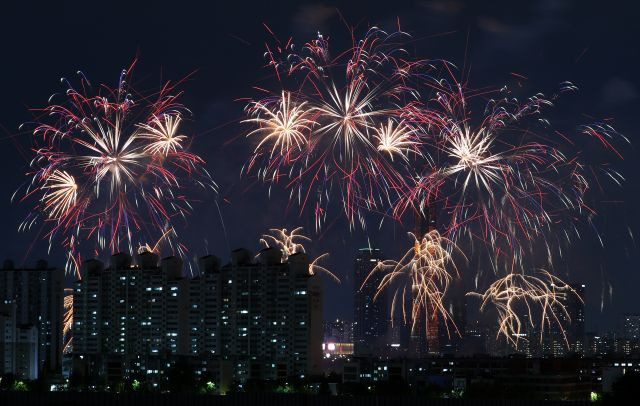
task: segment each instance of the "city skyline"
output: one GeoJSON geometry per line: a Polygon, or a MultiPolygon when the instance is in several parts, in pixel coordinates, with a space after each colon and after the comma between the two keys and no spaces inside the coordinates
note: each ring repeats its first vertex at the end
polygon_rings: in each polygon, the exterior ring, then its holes
{"type": "Polygon", "coordinates": [[[0,159],[5,175],[0,183],[0,344],[0,395],[22,391],[198,393],[204,395],[255,393],[355,396],[408,395],[414,397],[606,401],[640,387],[640,303],[637,299],[640,221],[636,208],[640,189],[637,119],[640,108],[640,45],[639,5],[570,0],[507,1],[415,0],[401,3],[285,0],[281,2],[102,4],[66,0],[59,3],[8,4],[0,15],[5,84],[0,104],[0,159]]]}
{"type": "MultiPolygon", "coordinates": [[[[113,254],[106,265],[96,259],[86,259],[73,288],[73,340],[62,353],[62,272],[39,260],[34,268],[20,269],[7,260],[0,272],[0,290],[6,303],[0,306],[0,363],[6,376],[32,380],[49,378],[59,390],[71,384],[118,392],[122,381],[142,382],[150,391],[166,391],[176,371],[189,370],[207,392],[225,394],[247,385],[302,379],[340,379],[343,385],[384,385],[391,382],[406,382],[419,388],[434,379],[455,391],[471,390],[478,376],[509,374],[503,377],[507,386],[524,385],[538,397],[549,399],[584,399],[591,393],[611,393],[613,382],[620,376],[640,368],[640,315],[623,315],[623,328],[619,334],[584,332],[584,301],[576,300],[568,304],[567,319],[560,325],[550,325],[544,333],[535,324],[524,329],[518,346],[496,334],[490,317],[481,319],[471,311],[466,300],[446,300],[461,335],[447,336],[441,320],[437,348],[430,342],[427,351],[416,352],[410,325],[400,325],[400,337],[392,327],[385,301],[375,312],[366,297],[356,323],[322,318],[322,302],[327,299],[323,287],[331,277],[314,274],[307,254],[300,252],[282,256],[286,251],[269,246],[255,253],[245,249],[234,249],[227,264],[211,254],[198,259],[198,272],[191,276],[178,256],[160,258],[157,254],[142,250],[133,257],[125,253],[113,254]],[[52,308],[41,303],[58,297],[59,311],[43,324],[40,315],[52,308]],[[15,308],[31,319],[30,325],[17,321],[15,308]],[[50,369],[38,350],[60,363],[50,369]],[[67,383],[60,383],[60,372],[67,383]]],[[[360,250],[352,271],[357,276],[362,263],[383,260],[380,251],[360,250]]],[[[356,301],[368,292],[355,290],[356,301]]],[[[575,290],[584,289],[584,285],[573,283],[575,290]]]]}
{"type": "MultiPolygon", "coordinates": [[[[71,78],[79,68],[92,82],[114,84],[118,71],[139,56],[133,81],[152,88],[163,78],[179,79],[199,70],[185,82],[185,104],[192,108],[195,115],[182,123],[193,138],[193,149],[205,157],[210,170],[221,187],[219,198],[207,196],[197,202],[198,218],[178,224],[177,230],[190,249],[186,259],[212,253],[224,257],[231,247],[255,248],[255,235],[269,228],[302,226],[314,239],[314,251],[330,253],[327,264],[342,280],[342,284],[328,287],[337,300],[327,302],[327,314],[332,317],[349,317],[354,282],[349,275],[357,247],[381,247],[389,258],[398,257],[403,249],[405,235],[413,226],[385,220],[378,229],[379,219],[369,219],[366,231],[359,227],[350,228],[346,220],[335,214],[318,233],[312,216],[302,216],[291,207],[288,211],[285,193],[265,193],[265,188],[237,176],[250,147],[241,139],[246,129],[241,123],[244,104],[232,101],[250,95],[250,87],[259,84],[256,78],[268,74],[260,68],[263,41],[270,35],[263,22],[279,35],[310,36],[318,29],[343,42],[348,35],[336,9],[351,24],[360,28],[377,24],[390,31],[400,21],[402,29],[415,35],[411,44],[417,53],[450,58],[458,67],[473,66],[468,79],[479,87],[495,82],[527,87],[531,82],[540,83],[543,90],[553,89],[561,80],[571,80],[581,89],[579,95],[560,105],[554,121],[562,126],[565,111],[593,117],[614,117],[617,130],[633,138],[633,111],[638,107],[637,84],[629,67],[636,65],[633,53],[623,49],[615,38],[624,32],[628,16],[613,8],[605,10],[610,20],[622,22],[609,30],[607,25],[592,22],[600,12],[592,2],[578,8],[574,18],[570,16],[571,5],[519,7],[504,5],[484,9],[462,3],[449,8],[428,2],[394,9],[394,18],[387,17],[389,9],[383,5],[370,7],[365,17],[357,6],[326,7],[315,5],[284,7],[281,14],[275,14],[265,5],[249,17],[237,6],[227,6],[223,20],[215,12],[217,35],[205,33],[203,20],[179,34],[160,33],[178,56],[171,62],[160,60],[157,43],[136,32],[116,50],[109,47],[109,37],[101,34],[90,41],[82,38],[75,52],[64,57],[54,52],[39,41],[49,16],[60,14],[62,20],[85,25],[81,10],[68,3],[60,8],[35,9],[33,29],[22,34],[33,39],[29,52],[10,44],[7,52],[17,63],[7,67],[10,76],[16,78],[2,102],[0,123],[5,130],[4,164],[25,173],[30,157],[30,144],[18,125],[34,119],[28,109],[45,105],[49,94],[65,90],[56,84],[60,76],[71,78]],[[49,66],[42,70],[35,55],[46,55],[49,66]],[[220,50],[236,63],[217,63],[220,50]],[[108,49],[113,52],[105,62],[99,49],[108,49]],[[616,68],[601,61],[614,59],[622,62],[616,68]],[[560,35],[566,39],[560,44],[548,39],[560,35]],[[247,226],[246,213],[260,212],[251,220],[247,226]],[[566,26],[576,27],[576,32],[567,32],[566,26]],[[524,45],[517,46],[514,38],[519,38],[524,45]],[[504,51],[509,57],[498,57],[504,51]],[[528,82],[516,75],[528,77],[528,82]]],[[[631,271],[639,255],[633,237],[638,226],[631,206],[620,201],[633,201],[639,188],[633,165],[636,157],[633,148],[620,167],[627,179],[621,192],[613,192],[599,208],[598,230],[604,249],[597,238],[587,237],[563,251],[563,259],[555,264],[564,280],[582,280],[587,285],[589,301],[587,330],[617,329],[618,314],[640,312],[632,298],[638,276],[631,271]]],[[[36,229],[34,233],[12,233],[4,242],[4,256],[14,258],[17,264],[29,265],[27,258],[42,257],[60,266],[66,262],[62,251],[53,249],[47,256],[48,246],[36,229]]],[[[28,208],[8,200],[23,182],[15,178],[3,182],[2,225],[7,230],[16,230],[28,208]]],[[[144,26],[151,24],[141,8],[132,7],[128,14],[144,26]]],[[[98,24],[106,27],[118,10],[106,8],[98,24]]],[[[4,16],[24,15],[19,5],[10,6],[4,16]]],[[[65,27],[52,34],[60,39],[73,37],[65,27]]],[[[4,30],[12,30],[17,19],[7,18],[4,30]]],[[[489,266],[472,262],[467,269],[489,266]]],[[[175,10],[185,18],[191,11],[175,10]]],[[[490,281],[480,280],[483,287],[490,281]]]]}
{"type": "MultiPolygon", "coordinates": [[[[590,316],[583,311],[588,299],[582,292],[586,285],[576,282],[572,282],[584,302],[575,299],[568,306],[572,308],[579,305],[578,310],[571,310],[569,319],[564,320],[561,326],[566,327],[566,334],[571,337],[590,335],[612,338],[616,337],[634,339],[638,339],[637,335],[640,315],[633,313],[622,313],[617,315],[616,328],[605,330],[585,329],[585,322],[590,316]],[[576,333],[571,332],[576,325],[580,332],[576,333]]],[[[129,261],[132,267],[144,268],[145,266],[153,268],[159,260],[162,265],[161,269],[174,269],[172,278],[185,279],[191,279],[201,277],[211,267],[219,267],[222,262],[220,258],[210,255],[206,255],[198,259],[198,265],[196,273],[192,274],[190,270],[184,267],[180,258],[172,256],[160,258],[154,253],[147,251],[142,251],[136,255],[134,262],[126,253],[112,254],[107,263],[112,265],[121,261],[129,261]]],[[[362,305],[373,303],[377,309],[375,316],[371,316],[354,308],[352,313],[348,313],[346,317],[330,318],[323,312],[322,316],[325,323],[338,322],[343,324],[348,323],[348,330],[352,340],[354,340],[354,319],[350,318],[350,314],[359,314],[365,318],[373,317],[379,319],[375,324],[380,326],[368,328],[376,334],[369,333],[374,339],[383,338],[386,346],[393,341],[392,330],[393,325],[399,325],[409,332],[411,325],[400,321],[392,322],[388,313],[389,302],[383,295],[382,300],[362,299],[362,305]]],[[[34,267],[16,268],[11,260],[5,260],[2,270],[3,288],[4,296],[13,297],[16,292],[26,289],[27,284],[19,282],[23,276],[13,276],[24,274],[25,278],[29,273],[46,272],[59,277],[62,273],[62,269],[58,267],[48,267],[47,261],[41,260],[34,262],[34,267]],[[17,290],[17,286],[25,286],[17,290]]],[[[462,326],[461,335],[464,336],[464,326],[469,324],[484,323],[486,329],[490,324],[489,320],[485,317],[476,313],[470,317],[465,310],[460,316],[456,316],[456,326],[462,326]]],[[[232,251],[225,267],[234,263],[234,258],[243,253],[244,257],[250,258],[250,251],[243,248],[239,248],[232,251]]],[[[82,272],[95,267],[102,269],[101,260],[91,258],[82,263],[82,272]]],[[[383,258],[379,251],[367,248],[358,250],[360,257],[369,260],[368,256],[362,257],[362,253],[375,252],[377,262],[383,258]]],[[[63,284],[58,280],[55,285],[59,288],[60,292],[51,294],[60,298],[73,288],[62,288],[63,284]]],[[[455,333],[447,337],[442,330],[439,335],[440,339],[446,342],[456,337],[455,333]]],[[[24,299],[17,304],[25,309],[31,299],[24,299]]],[[[354,297],[363,296],[363,290],[357,289],[353,292],[354,297]]],[[[262,255],[269,250],[281,251],[274,248],[263,248],[258,255],[262,255]]],[[[332,282],[331,278],[321,276],[324,285],[332,282]]],[[[356,261],[354,268],[354,273],[358,272],[361,263],[356,261]]],[[[465,297],[462,307],[467,308],[469,298],[465,297]]],[[[407,350],[411,345],[411,338],[407,336],[407,350]]],[[[570,350],[574,352],[573,338],[570,342],[570,350]]],[[[69,286],[75,286],[82,279],[78,279],[69,286]]],[[[363,354],[371,354],[371,350],[367,350],[363,354]]],[[[368,294],[373,297],[375,289],[368,294]]],[[[54,316],[61,318],[57,322],[62,323],[61,316],[54,316]]],[[[457,300],[454,294],[453,301],[457,300]]],[[[447,306],[451,303],[448,299],[447,306]]],[[[364,296],[368,296],[365,290],[364,296]]]]}

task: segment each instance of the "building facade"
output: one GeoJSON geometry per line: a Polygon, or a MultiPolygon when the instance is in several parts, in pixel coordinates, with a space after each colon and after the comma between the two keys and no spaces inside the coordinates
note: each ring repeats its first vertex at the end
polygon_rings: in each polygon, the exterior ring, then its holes
{"type": "Polygon", "coordinates": [[[16,320],[15,303],[0,304],[0,375],[9,374],[16,374],[16,368],[15,343],[17,338],[16,335],[16,320]]]}
{"type": "Polygon", "coordinates": [[[344,343],[348,343],[353,342],[353,324],[347,320],[336,319],[324,323],[324,342],[344,343]]]}
{"type": "Polygon", "coordinates": [[[623,337],[630,340],[635,341],[640,341],[640,314],[628,314],[623,316],[623,337]]]}
{"type": "Polygon", "coordinates": [[[14,345],[15,361],[15,375],[16,375],[28,380],[36,380],[39,376],[39,333],[37,328],[32,325],[21,325],[16,328],[16,340],[14,345]]]}
{"type": "Polygon", "coordinates": [[[208,256],[199,259],[199,274],[188,278],[182,276],[182,262],[176,257],[163,258],[159,263],[156,255],[149,253],[138,254],[133,265],[131,257],[125,254],[113,255],[108,269],[98,260],[87,260],[82,268],[82,279],[74,284],[74,370],[84,375],[120,378],[140,373],[155,381],[161,380],[167,369],[178,359],[186,359],[199,373],[208,372],[226,382],[246,380],[250,378],[269,379],[320,373],[322,333],[322,293],[318,278],[309,273],[309,262],[304,254],[291,255],[285,263],[281,261],[282,253],[275,249],[262,250],[255,259],[251,252],[241,249],[233,252],[231,262],[221,267],[218,257],[208,256]]]}
{"type": "MultiPolygon", "coordinates": [[[[322,347],[324,357],[328,359],[334,357],[344,357],[353,355],[354,346],[353,345],[353,331],[351,322],[339,319],[335,319],[324,323],[324,337],[322,347]]],[[[325,361],[325,370],[327,369],[325,361]]]]}
{"type": "Polygon", "coordinates": [[[64,275],[63,270],[49,267],[46,261],[41,260],[37,262],[35,268],[15,268],[13,263],[7,259],[0,273],[0,303],[15,305],[15,321],[16,337],[29,341],[19,344],[19,365],[30,365],[27,369],[20,367],[20,371],[28,371],[22,374],[32,376],[34,373],[39,376],[45,374],[59,374],[61,371],[63,342],[62,331],[63,301],[64,291],[63,287],[64,275]],[[28,354],[22,352],[34,345],[36,339],[36,349],[28,354]],[[37,361],[35,365],[31,358],[37,353],[37,361]]]}
{"type": "Polygon", "coordinates": [[[585,354],[585,341],[586,337],[585,324],[585,296],[586,288],[585,284],[579,283],[570,284],[575,293],[567,296],[566,307],[568,315],[566,334],[567,342],[569,343],[568,352],[578,354],[585,354]]]}
{"type": "Polygon", "coordinates": [[[355,354],[362,355],[379,354],[385,347],[385,337],[389,323],[387,299],[384,291],[376,297],[377,290],[382,274],[374,275],[367,280],[367,278],[378,262],[383,261],[381,250],[374,248],[361,248],[357,253],[354,274],[354,312],[353,333],[355,354]]]}
{"type": "Polygon", "coordinates": [[[11,374],[22,379],[33,380],[38,379],[39,366],[38,349],[38,331],[36,327],[32,325],[18,325],[16,322],[16,303],[8,303],[6,304],[0,304],[0,375],[5,374],[11,374]]]}
{"type": "Polygon", "coordinates": [[[220,326],[219,355],[221,360],[233,365],[234,378],[241,381],[249,378],[260,379],[276,379],[294,376],[303,377],[312,374],[320,374],[322,370],[322,286],[318,277],[310,274],[308,257],[303,253],[291,254],[284,263],[282,259],[282,252],[274,248],[268,248],[259,252],[255,259],[250,251],[242,249],[232,251],[231,262],[219,269],[220,326]]]}
{"type": "Polygon", "coordinates": [[[187,353],[187,325],[188,302],[186,279],[181,277],[182,261],[175,257],[164,258],[159,264],[156,254],[144,253],[136,257],[137,264],[132,264],[132,258],[126,254],[113,254],[108,269],[98,260],[85,261],[81,269],[81,279],[74,283],[73,353],[84,373],[96,375],[126,376],[131,373],[155,373],[156,360],[187,353]]]}

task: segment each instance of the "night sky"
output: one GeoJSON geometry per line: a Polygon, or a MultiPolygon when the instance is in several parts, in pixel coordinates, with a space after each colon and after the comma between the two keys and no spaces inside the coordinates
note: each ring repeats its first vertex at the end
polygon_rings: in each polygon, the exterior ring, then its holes
{"type": "MultiPolygon", "coordinates": [[[[303,226],[314,239],[311,254],[330,253],[329,267],[344,281],[340,286],[326,280],[326,317],[352,318],[352,274],[356,248],[370,244],[381,247],[388,257],[399,255],[407,244],[405,233],[409,228],[386,221],[380,230],[378,217],[372,216],[365,231],[358,226],[351,230],[339,209],[334,209],[320,234],[315,234],[313,212],[300,214],[295,206],[286,212],[288,192],[276,186],[269,197],[267,186],[239,174],[253,146],[244,136],[248,128],[242,123],[244,102],[237,99],[257,95],[252,86],[276,84],[263,63],[264,42],[270,38],[262,23],[267,23],[281,39],[292,35],[300,42],[310,40],[318,31],[331,36],[334,47],[348,45],[349,35],[345,21],[362,34],[372,24],[393,31],[398,18],[404,30],[412,34],[411,51],[423,58],[444,58],[467,70],[470,87],[513,85],[551,94],[563,80],[572,81],[581,91],[561,100],[551,116],[554,126],[571,130],[594,119],[614,118],[614,127],[633,142],[625,151],[625,160],[615,163],[628,180],[622,188],[607,190],[596,206],[600,216],[596,223],[604,241],[604,249],[592,234],[575,243],[556,264],[556,273],[564,279],[586,283],[587,330],[617,329],[620,314],[640,311],[637,295],[640,284],[638,243],[630,236],[640,232],[637,210],[640,191],[637,121],[640,116],[640,45],[640,10],[634,1],[486,1],[428,0],[415,2],[254,2],[144,2],[35,2],[4,4],[0,12],[0,37],[3,80],[0,97],[0,160],[4,174],[0,183],[1,254],[25,265],[33,265],[38,258],[47,258],[54,265],[63,266],[65,257],[56,243],[48,255],[48,243],[38,237],[39,224],[27,233],[18,233],[17,227],[31,207],[10,202],[11,195],[24,181],[31,155],[30,133],[18,131],[18,126],[32,117],[29,108],[44,107],[50,94],[64,90],[58,79],[83,71],[92,82],[116,86],[120,70],[139,58],[132,83],[158,87],[163,80],[180,79],[194,73],[180,88],[185,92],[181,100],[193,113],[184,131],[195,138],[189,149],[207,159],[207,166],[220,186],[220,205],[226,236],[212,194],[199,196],[194,215],[177,228],[192,257],[212,253],[226,260],[230,249],[242,247],[258,250],[258,238],[267,228],[303,226]],[[512,73],[529,78],[521,84],[512,73]]],[[[582,151],[586,158],[595,151],[582,151]]]]}

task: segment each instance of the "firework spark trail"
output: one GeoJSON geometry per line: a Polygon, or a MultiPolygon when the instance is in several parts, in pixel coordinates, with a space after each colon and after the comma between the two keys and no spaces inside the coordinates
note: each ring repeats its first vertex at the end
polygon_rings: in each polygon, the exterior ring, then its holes
{"type": "MultiPolygon", "coordinates": [[[[39,199],[34,209],[20,225],[19,230],[28,229],[41,218],[50,227],[47,235],[51,245],[57,237],[68,252],[67,271],[77,271],[83,252],[93,251],[99,253],[107,249],[114,253],[125,248],[133,254],[134,235],[144,242],[164,234],[176,217],[185,217],[191,210],[191,204],[183,191],[189,183],[215,190],[215,186],[200,157],[183,149],[188,136],[179,134],[179,126],[187,110],[177,102],[172,85],[167,84],[158,93],[137,98],[127,82],[133,66],[123,71],[115,90],[103,86],[95,93],[86,78],[81,73],[80,88],[76,88],[63,79],[68,88],[61,104],[54,104],[42,109],[42,121],[36,123],[33,133],[35,143],[31,182],[26,188],[24,201],[33,195],[39,199]],[[85,246],[93,241],[93,248],[85,246]]],[[[176,233],[165,239],[181,253],[183,246],[172,239],[176,233]]]]}
{"type": "Polygon", "coordinates": [[[276,151],[287,160],[290,153],[301,151],[307,142],[307,136],[316,123],[309,118],[311,114],[305,107],[307,103],[303,102],[296,104],[291,102],[291,93],[283,91],[280,99],[276,101],[268,99],[254,102],[247,110],[255,117],[242,122],[251,122],[257,124],[258,128],[250,132],[247,136],[263,134],[262,138],[254,150],[259,151],[265,143],[274,142],[268,158],[272,159],[276,151]]]}
{"type": "Polygon", "coordinates": [[[142,244],[139,246],[137,251],[139,254],[147,252],[151,253],[160,254],[160,244],[165,240],[176,234],[174,229],[171,228],[164,232],[152,247],[148,243],[142,244]]]}
{"type": "Polygon", "coordinates": [[[389,34],[374,27],[359,41],[353,41],[352,47],[331,57],[328,39],[321,35],[304,45],[299,53],[292,41],[267,48],[268,65],[274,68],[285,90],[272,92],[283,97],[268,96],[247,105],[247,112],[251,118],[245,121],[258,126],[247,135],[261,136],[247,166],[247,173],[257,168],[257,175],[266,182],[276,183],[284,179],[286,188],[291,189],[291,200],[297,200],[301,213],[308,204],[313,205],[316,218],[316,229],[320,228],[330,200],[338,195],[351,227],[357,218],[362,222],[362,209],[384,212],[389,211],[400,190],[407,187],[407,180],[413,177],[409,158],[419,156],[419,128],[401,119],[400,111],[405,104],[416,100],[417,93],[410,85],[414,72],[430,68],[420,61],[410,61],[401,46],[406,34],[399,32],[389,34]]]}
{"type": "MultiPolygon", "coordinates": [[[[443,233],[456,242],[463,234],[472,239],[480,239],[495,249],[509,250],[520,259],[535,239],[540,238],[555,224],[566,223],[566,229],[573,229],[572,220],[591,210],[585,203],[585,195],[590,186],[586,166],[575,153],[575,142],[565,136],[555,137],[549,135],[550,123],[543,117],[544,109],[552,106],[560,94],[576,90],[570,83],[563,83],[558,93],[548,98],[541,94],[537,94],[522,102],[512,97],[506,87],[497,92],[472,92],[453,80],[442,79],[428,83],[436,92],[432,100],[422,103],[415,103],[403,113],[408,121],[430,126],[432,131],[423,138],[420,146],[425,149],[422,155],[430,158],[423,173],[417,177],[414,183],[398,201],[394,209],[395,218],[401,218],[407,209],[421,211],[435,202],[440,203],[448,216],[443,233]],[[489,100],[483,114],[478,118],[471,114],[470,99],[477,96],[497,93],[500,98],[489,100]]],[[[602,145],[619,155],[614,146],[618,138],[628,142],[609,126],[595,125],[582,127],[581,132],[599,140],[602,145]]],[[[614,170],[603,169],[605,173],[619,185],[624,178],[614,170]]]]}
{"type": "Polygon", "coordinates": [[[175,154],[183,148],[181,144],[187,137],[183,135],[176,135],[182,118],[178,115],[163,114],[162,117],[154,117],[150,123],[138,124],[141,130],[139,138],[147,139],[151,142],[143,148],[145,152],[153,156],[166,156],[171,153],[175,154]]]}
{"type": "Polygon", "coordinates": [[[72,337],[71,333],[73,321],[73,289],[65,288],[64,291],[63,307],[64,311],[63,318],[63,352],[66,353],[70,351],[72,347],[72,337]]]}
{"type": "MultiPolygon", "coordinates": [[[[267,248],[278,248],[282,253],[282,262],[286,262],[291,255],[298,253],[306,253],[304,244],[311,242],[310,238],[302,234],[302,227],[297,227],[290,231],[286,229],[270,229],[268,234],[264,234],[260,240],[260,244],[267,248]]],[[[309,274],[313,275],[315,274],[322,273],[328,276],[336,282],[341,283],[340,279],[328,269],[319,263],[329,257],[329,253],[324,253],[311,261],[309,265],[309,274]]]]}
{"type": "Polygon", "coordinates": [[[517,273],[511,273],[496,281],[483,293],[472,292],[468,294],[482,299],[481,310],[485,310],[490,304],[496,309],[498,316],[498,324],[497,337],[501,336],[518,348],[519,340],[524,339],[523,330],[527,322],[532,327],[539,327],[539,338],[542,342],[545,330],[555,324],[562,333],[567,349],[569,344],[563,325],[563,320],[570,320],[570,315],[564,302],[573,294],[579,301],[583,301],[575,290],[558,278],[546,271],[540,271],[538,276],[534,276],[517,273]],[[528,322],[521,320],[525,314],[528,322]],[[538,317],[539,321],[535,322],[538,317]]]}
{"type": "Polygon", "coordinates": [[[393,160],[397,156],[406,161],[407,161],[411,152],[420,155],[421,153],[418,148],[419,142],[415,136],[417,129],[409,127],[405,122],[395,123],[390,117],[385,127],[382,123],[374,136],[377,142],[377,150],[385,153],[389,155],[389,159],[393,160]]]}
{"type": "MultiPolygon", "coordinates": [[[[66,353],[72,350],[73,343],[73,336],[72,332],[73,320],[73,305],[74,301],[73,290],[72,288],[65,288],[64,291],[63,307],[64,311],[63,318],[63,351],[66,353]]],[[[142,244],[138,247],[137,253],[140,254],[147,252],[156,254],[160,254],[160,244],[172,235],[176,236],[173,227],[161,235],[159,239],[152,246],[148,243],[142,244]]]]}
{"type": "Polygon", "coordinates": [[[303,227],[297,227],[290,231],[286,229],[270,229],[268,234],[264,234],[260,240],[260,244],[265,246],[267,248],[274,247],[280,249],[282,253],[282,260],[283,262],[287,261],[288,257],[299,252],[305,252],[304,244],[312,241],[310,238],[302,234],[301,234],[303,227]]]}
{"type": "Polygon", "coordinates": [[[458,276],[458,270],[453,260],[449,246],[458,251],[451,241],[440,235],[437,230],[432,230],[419,238],[412,233],[408,233],[413,240],[413,245],[399,261],[392,260],[380,261],[367,276],[361,285],[360,290],[371,280],[377,279],[381,273],[374,301],[384,291],[390,288],[393,292],[391,311],[391,321],[395,318],[396,308],[400,305],[405,325],[411,323],[412,333],[420,325],[420,321],[424,319],[426,330],[434,316],[429,312],[436,312],[441,316],[448,333],[451,325],[456,333],[458,330],[444,302],[444,298],[450,283],[453,278],[458,276]],[[407,295],[412,298],[407,301],[407,295]]]}
{"type": "MultiPolygon", "coordinates": [[[[425,173],[417,177],[416,184],[398,203],[395,214],[399,218],[407,208],[421,211],[435,203],[440,203],[447,214],[444,233],[453,242],[459,242],[463,235],[468,237],[471,247],[474,240],[480,240],[487,249],[494,272],[502,275],[500,257],[520,268],[530,261],[540,243],[546,248],[548,266],[552,267],[556,255],[562,255],[561,244],[554,244],[547,239],[562,234],[567,244],[571,243],[570,233],[580,239],[578,223],[582,221],[595,230],[591,219],[596,213],[586,202],[591,180],[595,180],[602,191],[596,172],[602,172],[620,186],[624,178],[607,164],[596,165],[592,162],[585,162],[575,148],[586,140],[573,139],[557,131],[552,132],[549,121],[544,118],[544,110],[552,106],[561,93],[576,90],[574,85],[564,82],[558,94],[548,98],[539,93],[522,102],[512,97],[506,87],[500,90],[505,94],[497,100],[490,99],[480,119],[472,116],[469,99],[476,95],[455,81],[440,80],[432,85],[437,91],[431,108],[414,104],[404,118],[417,123],[422,121],[435,131],[421,141],[430,158],[425,173]]],[[[539,277],[511,272],[495,281],[484,294],[471,294],[483,298],[482,309],[492,303],[498,314],[498,336],[503,336],[517,348],[523,324],[518,308],[526,307],[529,324],[539,326],[541,340],[546,329],[554,323],[563,332],[565,343],[569,345],[562,323],[570,319],[563,301],[576,292],[546,270],[539,277]],[[540,315],[540,322],[534,322],[533,315],[540,315]]],[[[586,135],[618,158],[623,158],[614,145],[629,141],[607,124],[595,124],[580,127],[578,135],[586,135]]]]}
{"type": "Polygon", "coordinates": [[[63,171],[55,170],[48,178],[43,188],[47,190],[43,197],[44,208],[48,213],[48,218],[58,218],[64,216],[76,203],[78,185],[77,185],[73,176],[63,171]]]}
{"type": "MultiPolygon", "coordinates": [[[[553,128],[545,116],[561,95],[578,89],[567,81],[550,98],[540,93],[519,101],[507,86],[474,90],[455,79],[455,65],[443,60],[413,59],[402,46],[408,35],[400,31],[389,34],[374,27],[360,40],[353,39],[350,49],[333,54],[327,37],[322,35],[298,48],[292,40],[267,46],[267,65],[273,68],[281,86],[276,92],[260,88],[267,96],[246,106],[250,123],[258,126],[248,135],[260,137],[245,169],[271,185],[283,181],[302,212],[308,204],[313,206],[317,231],[327,215],[329,201],[338,195],[351,227],[357,218],[364,227],[364,212],[376,212],[401,221],[407,212],[422,213],[433,205],[441,206],[442,234],[432,236],[446,253],[451,253],[462,239],[472,247],[485,247],[495,275],[504,275],[503,269],[516,264],[523,269],[538,247],[545,249],[549,268],[553,266],[554,257],[563,253],[561,241],[569,244],[581,236],[580,223],[586,223],[604,243],[591,219],[597,214],[587,195],[595,183],[601,192],[605,192],[599,178],[604,176],[620,186],[625,178],[606,162],[587,161],[579,148],[593,140],[604,156],[622,159],[617,144],[628,141],[605,122],[585,125],[569,136],[553,128]],[[486,101],[484,109],[476,109],[478,98],[486,101]]],[[[379,290],[389,288],[394,280],[404,276],[409,287],[395,292],[392,313],[402,297],[403,316],[415,321],[420,312],[428,312],[429,300],[435,301],[437,311],[446,311],[441,300],[450,279],[445,269],[420,265],[421,240],[401,261],[382,263],[370,274],[387,271],[379,290]],[[416,298],[406,312],[404,297],[410,293],[416,298]]],[[[496,282],[521,284],[526,301],[548,296],[554,290],[534,283],[546,280],[512,273],[496,282]]],[[[501,314],[501,332],[511,332],[518,326],[508,307],[501,314]]],[[[559,294],[552,297],[559,303],[566,297],[559,294]]],[[[499,304],[504,294],[494,298],[499,304]]]]}

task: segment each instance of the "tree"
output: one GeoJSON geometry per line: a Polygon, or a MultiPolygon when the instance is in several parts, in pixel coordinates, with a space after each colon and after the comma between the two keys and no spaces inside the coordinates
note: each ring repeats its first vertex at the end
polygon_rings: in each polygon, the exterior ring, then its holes
{"type": "Polygon", "coordinates": [[[198,392],[202,394],[216,394],[219,392],[219,388],[212,373],[209,370],[200,375],[198,386],[198,392]]]}
{"type": "Polygon", "coordinates": [[[28,389],[27,385],[24,381],[20,380],[15,380],[11,389],[14,391],[27,391],[28,389]]]}

